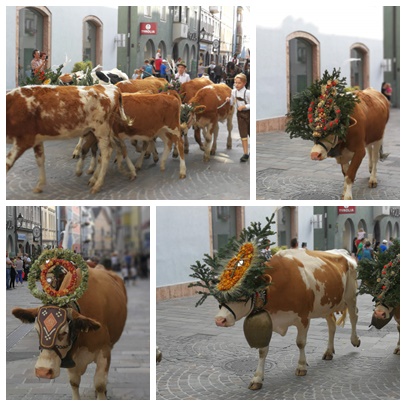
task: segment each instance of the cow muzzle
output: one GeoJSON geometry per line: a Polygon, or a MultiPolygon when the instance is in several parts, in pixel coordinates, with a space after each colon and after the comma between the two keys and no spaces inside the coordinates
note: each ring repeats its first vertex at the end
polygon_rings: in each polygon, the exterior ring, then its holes
{"type": "Polygon", "coordinates": [[[36,377],[46,379],[54,379],[59,376],[59,373],[56,375],[53,368],[39,367],[41,368],[35,368],[35,373],[36,377]]]}

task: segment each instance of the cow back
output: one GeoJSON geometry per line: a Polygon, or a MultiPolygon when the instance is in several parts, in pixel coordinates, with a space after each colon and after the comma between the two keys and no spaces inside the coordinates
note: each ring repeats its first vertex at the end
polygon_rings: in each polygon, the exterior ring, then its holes
{"type": "Polygon", "coordinates": [[[348,131],[346,143],[350,150],[353,151],[358,147],[368,145],[383,138],[385,127],[389,118],[390,106],[386,97],[381,93],[371,88],[364,90],[355,92],[356,96],[360,99],[360,103],[356,103],[352,117],[354,120],[348,131]]]}
{"type": "Polygon", "coordinates": [[[102,326],[100,330],[79,335],[77,346],[89,346],[93,348],[108,344],[112,345],[117,342],[121,335],[124,328],[127,315],[127,296],[125,287],[122,278],[115,273],[104,269],[97,269],[89,268],[88,288],[84,294],[78,301],[82,315],[94,319],[99,322],[102,326]]]}
{"type": "Polygon", "coordinates": [[[322,317],[334,311],[344,310],[343,295],[349,283],[356,284],[356,277],[355,266],[349,256],[331,252],[315,251],[300,249],[281,250],[266,263],[269,267],[266,271],[272,278],[271,285],[268,289],[267,297],[268,301],[266,308],[271,314],[279,312],[291,312],[297,314],[304,320],[315,317],[322,317]]]}
{"type": "Polygon", "coordinates": [[[193,96],[197,93],[197,91],[204,87],[212,84],[211,80],[205,77],[199,77],[201,78],[196,78],[189,81],[181,84],[180,89],[180,94],[182,95],[184,103],[189,103],[189,102],[193,96]]]}

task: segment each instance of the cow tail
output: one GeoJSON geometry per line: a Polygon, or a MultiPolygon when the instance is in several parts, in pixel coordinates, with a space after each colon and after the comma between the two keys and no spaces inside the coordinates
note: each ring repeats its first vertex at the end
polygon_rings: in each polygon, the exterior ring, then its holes
{"type": "Polygon", "coordinates": [[[122,94],[120,90],[119,97],[119,110],[120,116],[122,120],[126,125],[131,126],[132,126],[133,122],[133,120],[131,117],[127,116],[124,110],[123,105],[122,94]]]}
{"type": "Polygon", "coordinates": [[[345,322],[347,314],[347,307],[342,313],[341,311],[341,315],[340,318],[336,321],[336,325],[339,326],[344,327],[345,322]]]}

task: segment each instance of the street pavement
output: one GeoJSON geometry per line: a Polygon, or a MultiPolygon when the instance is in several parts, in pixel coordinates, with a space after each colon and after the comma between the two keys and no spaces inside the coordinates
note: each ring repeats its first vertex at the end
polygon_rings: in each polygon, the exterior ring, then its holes
{"type": "MultiPolygon", "coordinates": [[[[152,158],[145,160],[142,169],[137,172],[137,178],[131,182],[126,174],[119,172],[112,158],[104,184],[99,193],[91,194],[88,182],[91,176],[85,173],[91,157],[86,160],[83,174],[80,178],[75,175],[76,161],[72,159],[72,154],[78,140],[54,141],[45,141],[45,161],[47,184],[42,193],[32,193],[38,179],[38,170],[33,151],[28,149],[16,162],[7,175],[6,194],[8,200],[150,200],[250,200],[250,163],[240,163],[239,159],[243,153],[236,118],[234,114],[232,137],[232,149],[227,151],[226,144],[227,133],[226,123],[220,123],[216,155],[211,157],[210,162],[203,162],[203,153],[194,139],[192,128],[188,133],[190,152],[185,157],[187,172],[187,179],[179,179],[179,159],[168,157],[165,172],[160,171],[160,161],[154,164],[152,158]]],[[[134,148],[128,144],[129,155],[134,163],[138,156],[134,148]]],[[[157,147],[160,158],[163,151],[163,142],[158,138],[157,147]]],[[[7,151],[12,147],[8,144],[7,151]]]]}
{"type": "MultiPolygon", "coordinates": [[[[25,281],[22,287],[19,283],[15,289],[6,291],[6,331],[7,335],[6,344],[6,400],[71,400],[71,390],[66,369],[62,369],[59,377],[53,380],[40,379],[35,377],[34,368],[38,352],[38,336],[32,324],[23,324],[10,313],[13,307],[35,307],[41,302],[32,296],[25,281]]],[[[127,286],[128,302],[128,315],[125,329],[122,336],[113,349],[107,388],[107,397],[111,400],[150,400],[150,280],[138,278],[135,286],[131,284],[127,286]]],[[[95,399],[95,394],[93,386],[93,378],[95,370],[95,364],[90,364],[82,378],[80,392],[82,399],[87,400],[95,399]]]]}
{"type": "Polygon", "coordinates": [[[337,327],[334,359],[330,361],[321,360],[327,344],[328,331],[325,319],[315,319],[311,321],[306,348],[308,371],[306,376],[299,377],[294,374],[300,353],[296,345],[296,328],[291,327],[284,338],[274,332],[265,366],[265,377],[262,389],[255,391],[248,390],[249,383],[254,374],[258,358],[258,350],[251,349],[246,342],[242,328],[243,320],[228,328],[215,327],[214,317],[218,311],[218,303],[210,297],[200,307],[194,307],[200,296],[162,301],[157,303],[157,343],[163,355],[162,361],[156,366],[156,400],[163,400],[359,400],[385,400],[400,399],[400,356],[392,354],[399,338],[394,320],[380,330],[370,327],[373,305],[370,295],[358,296],[359,320],[357,328],[361,341],[359,349],[350,344],[350,324],[348,318],[344,327],[337,327]]]}
{"type": "MultiPolygon", "coordinates": [[[[278,131],[269,133],[257,134],[256,151],[256,200],[340,200],[344,181],[340,166],[332,157],[320,162],[310,160],[310,153],[313,143],[299,138],[290,139],[288,133],[278,131]]],[[[366,155],[357,173],[353,188],[353,200],[400,200],[400,109],[391,108],[389,121],[386,127],[383,146],[384,152],[390,154],[384,162],[378,162],[377,176],[378,186],[372,189],[368,187],[369,174],[368,165],[368,159],[366,155]]]]}

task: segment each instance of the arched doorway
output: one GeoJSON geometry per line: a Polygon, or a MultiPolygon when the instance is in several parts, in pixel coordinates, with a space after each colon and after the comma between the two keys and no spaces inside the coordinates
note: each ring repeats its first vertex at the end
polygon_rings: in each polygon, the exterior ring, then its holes
{"type": "Polygon", "coordinates": [[[83,20],[83,24],[82,47],[83,61],[91,61],[93,67],[102,64],[102,23],[97,17],[93,16],[88,16],[83,20]]]}
{"type": "Polygon", "coordinates": [[[297,32],[290,34],[287,38],[287,66],[288,72],[287,72],[289,80],[287,85],[288,87],[288,102],[290,105],[290,101],[294,95],[306,89],[312,82],[318,78],[320,74],[319,63],[319,51],[320,45],[318,40],[310,34],[305,32],[297,32]]]}
{"type": "Polygon", "coordinates": [[[351,62],[350,76],[351,74],[351,86],[353,87],[357,86],[361,89],[364,89],[368,87],[370,82],[369,77],[369,50],[364,44],[357,43],[352,46],[350,52],[351,62]]]}
{"type": "Polygon", "coordinates": [[[344,224],[343,232],[342,237],[342,248],[346,249],[347,251],[351,253],[352,252],[353,242],[355,234],[355,229],[353,221],[351,219],[347,219],[344,224]]]}
{"type": "Polygon", "coordinates": [[[26,78],[31,76],[31,61],[33,58],[33,51],[36,49],[46,52],[51,58],[50,47],[50,11],[45,7],[17,7],[17,31],[18,29],[17,43],[18,53],[17,51],[16,76],[16,83],[18,84],[26,80],[26,78]]]}
{"type": "Polygon", "coordinates": [[[148,40],[145,45],[144,48],[144,60],[147,59],[154,58],[156,53],[155,50],[154,45],[152,40],[148,40]]]}

